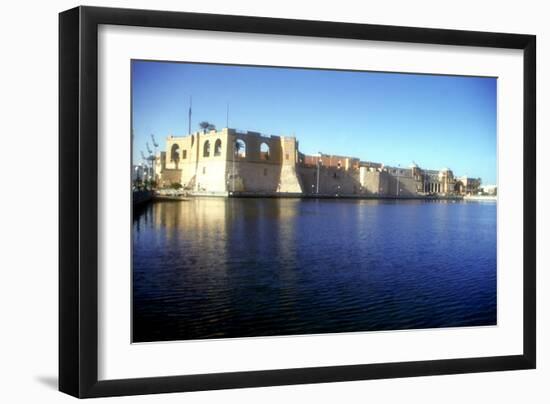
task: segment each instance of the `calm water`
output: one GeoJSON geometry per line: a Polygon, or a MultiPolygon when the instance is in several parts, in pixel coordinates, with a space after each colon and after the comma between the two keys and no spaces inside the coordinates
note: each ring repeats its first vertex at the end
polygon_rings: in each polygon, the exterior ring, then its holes
{"type": "Polygon", "coordinates": [[[404,329],[488,325],[496,325],[496,204],[467,202],[314,200],[283,199],[211,199],[155,203],[135,213],[133,224],[133,342],[404,329]]]}

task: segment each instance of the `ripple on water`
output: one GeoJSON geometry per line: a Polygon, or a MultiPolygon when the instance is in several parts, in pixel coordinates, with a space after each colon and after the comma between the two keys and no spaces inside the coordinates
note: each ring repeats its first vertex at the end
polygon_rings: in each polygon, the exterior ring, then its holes
{"type": "Polygon", "coordinates": [[[188,202],[151,204],[133,218],[133,334],[135,342],[149,341],[302,334],[486,325],[496,325],[496,204],[436,203],[417,201],[390,202],[373,201],[267,199],[199,199],[188,202]]]}

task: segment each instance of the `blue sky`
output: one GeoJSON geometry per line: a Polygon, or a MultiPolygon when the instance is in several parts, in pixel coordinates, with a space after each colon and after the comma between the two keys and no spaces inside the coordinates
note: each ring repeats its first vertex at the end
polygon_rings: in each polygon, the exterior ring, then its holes
{"type": "Polygon", "coordinates": [[[455,174],[481,178],[484,184],[496,183],[496,101],[497,79],[488,78],[280,68],[141,61],[132,61],[132,90],[134,141],[133,161],[141,161],[140,150],[146,151],[145,143],[153,132],[163,150],[166,136],[187,134],[189,98],[193,99],[192,130],[197,130],[199,121],[208,121],[221,128],[226,126],[226,110],[229,103],[229,127],[276,135],[295,135],[301,151],[307,154],[318,153],[347,155],[390,165],[409,166],[413,161],[422,167],[434,169],[451,168],[455,174]]]}

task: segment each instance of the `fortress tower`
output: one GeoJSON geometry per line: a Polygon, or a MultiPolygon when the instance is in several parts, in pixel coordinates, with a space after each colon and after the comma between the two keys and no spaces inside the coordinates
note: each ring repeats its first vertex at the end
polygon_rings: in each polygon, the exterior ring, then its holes
{"type": "Polygon", "coordinates": [[[277,136],[264,136],[256,132],[241,132],[233,129],[225,128],[219,131],[197,132],[181,137],[169,136],[166,141],[166,154],[160,156],[157,168],[157,176],[161,186],[168,186],[174,183],[179,183],[186,189],[194,193],[228,194],[233,192],[244,193],[293,193],[300,194],[302,190],[296,171],[297,155],[297,143],[295,137],[277,136]]]}

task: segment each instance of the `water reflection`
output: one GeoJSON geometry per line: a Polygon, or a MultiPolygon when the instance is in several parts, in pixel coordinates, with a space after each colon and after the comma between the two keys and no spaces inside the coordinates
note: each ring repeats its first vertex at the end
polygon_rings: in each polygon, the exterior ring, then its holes
{"type": "Polygon", "coordinates": [[[155,203],[136,213],[133,224],[133,341],[144,341],[316,333],[496,324],[496,204],[329,200],[269,199],[227,199],[206,198],[180,202],[155,203]]]}

